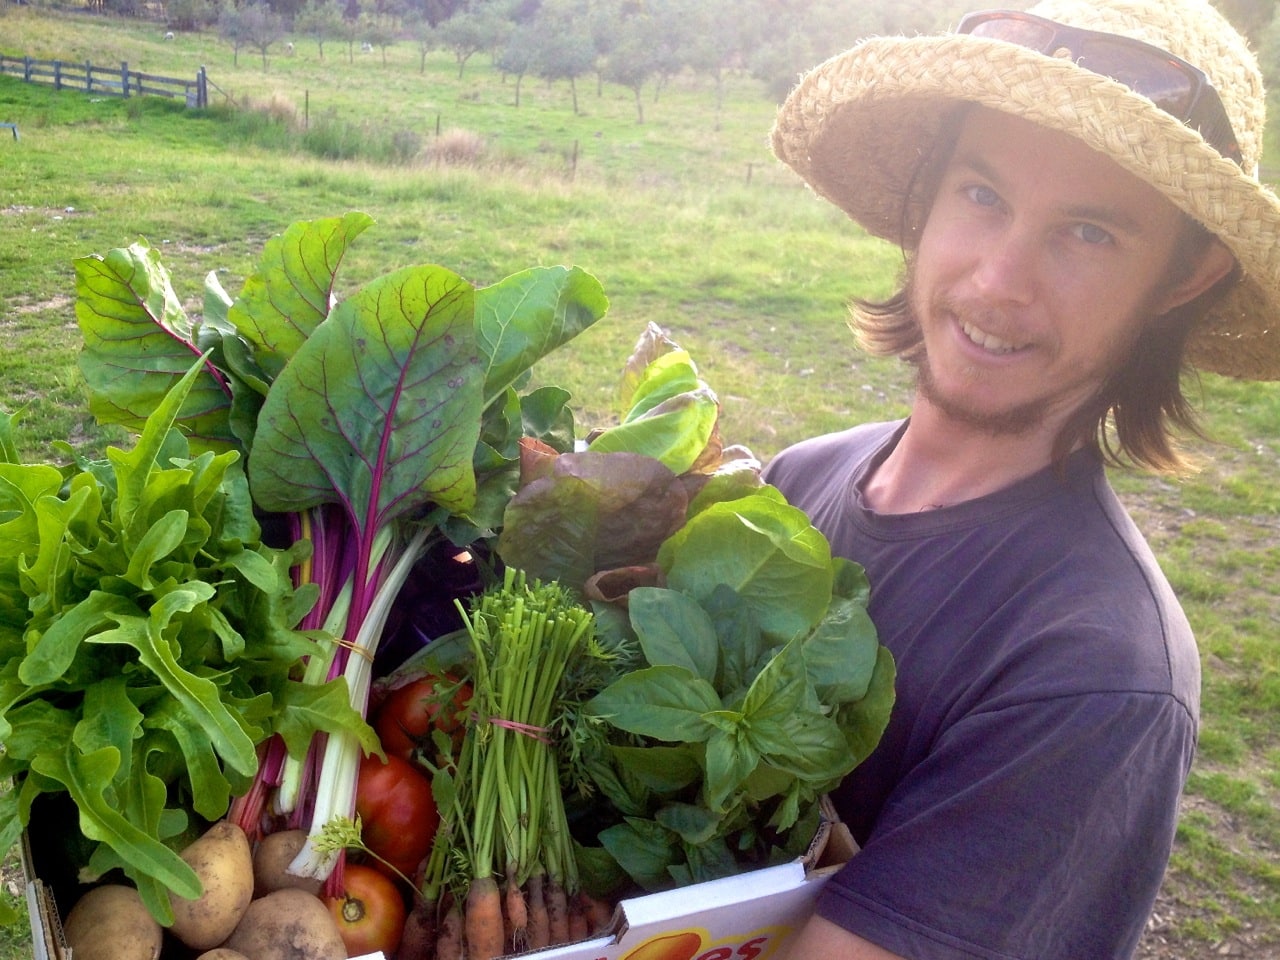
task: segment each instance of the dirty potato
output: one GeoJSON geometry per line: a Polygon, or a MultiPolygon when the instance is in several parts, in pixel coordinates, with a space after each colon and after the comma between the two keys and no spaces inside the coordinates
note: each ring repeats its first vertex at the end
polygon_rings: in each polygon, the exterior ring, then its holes
{"type": "Polygon", "coordinates": [[[92,888],[80,897],[67,915],[63,924],[64,935],[77,960],[154,960],[160,955],[163,938],[162,926],[150,914],[136,889],[122,884],[109,884],[92,888]]]}
{"type": "Polygon", "coordinates": [[[203,894],[193,901],[170,894],[175,918],[170,930],[183,944],[197,951],[209,950],[223,943],[235,928],[249,905],[253,893],[252,854],[247,837],[238,825],[226,820],[216,823],[181,852],[181,856],[192,868],[201,881],[203,894]]]}
{"type": "Polygon", "coordinates": [[[260,897],[280,889],[299,888],[318,896],[322,885],[321,881],[314,878],[298,876],[288,873],[288,867],[306,842],[307,831],[299,829],[277,831],[262,838],[253,853],[254,897],[260,897]]]}
{"type": "Polygon", "coordinates": [[[238,951],[255,960],[345,960],[347,952],[336,923],[321,899],[300,889],[286,888],[253,900],[237,927],[225,944],[228,948],[238,951]]]}

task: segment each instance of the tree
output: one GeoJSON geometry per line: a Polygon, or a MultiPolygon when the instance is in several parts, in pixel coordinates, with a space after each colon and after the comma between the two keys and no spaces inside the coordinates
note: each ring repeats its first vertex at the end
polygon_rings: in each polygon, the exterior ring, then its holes
{"type": "Polygon", "coordinates": [[[533,72],[549,82],[566,79],[569,83],[574,115],[580,113],[575,79],[594,67],[596,52],[584,19],[584,4],[571,0],[545,1],[533,21],[523,33],[529,45],[533,72]]]}
{"type": "Polygon", "coordinates": [[[371,45],[380,49],[383,65],[386,65],[386,54],[387,48],[395,43],[398,36],[398,32],[394,25],[383,18],[375,18],[367,23],[363,39],[371,45]]]}
{"type": "Polygon", "coordinates": [[[623,17],[622,5],[626,0],[590,0],[587,15],[587,27],[595,54],[594,60],[597,83],[597,96],[602,95],[604,78],[603,68],[607,58],[615,45],[621,32],[621,25],[623,17]]]}
{"type": "Polygon", "coordinates": [[[637,123],[644,124],[644,117],[641,90],[657,70],[657,61],[644,33],[639,30],[632,30],[620,37],[604,64],[604,79],[632,90],[637,110],[637,123]]]}
{"type": "Polygon", "coordinates": [[[420,74],[425,72],[425,67],[427,56],[436,44],[435,28],[424,11],[415,11],[406,17],[404,24],[404,30],[408,38],[417,44],[420,54],[420,74]]]}
{"type": "Polygon", "coordinates": [[[198,30],[215,23],[217,18],[217,12],[210,0],[169,0],[165,9],[167,26],[177,30],[198,30]]]}
{"type": "Polygon", "coordinates": [[[219,35],[233,46],[233,65],[238,67],[238,54],[245,41],[245,29],[242,21],[241,12],[236,6],[233,0],[224,0],[217,19],[217,31],[219,35]]]}
{"type": "Polygon", "coordinates": [[[1275,16],[1270,22],[1267,27],[1260,32],[1257,53],[1260,68],[1263,75],[1265,89],[1271,92],[1270,98],[1273,109],[1277,107],[1280,89],[1280,16],[1275,16]]]}
{"type": "Polygon", "coordinates": [[[296,33],[314,39],[318,45],[320,60],[324,59],[324,44],[327,40],[340,38],[342,34],[343,8],[339,0],[307,0],[294,19],[294,29],[296,33]]]}
{"type": "Polygon", "coordinates": [[[275,12],[266,2],[252,2],[244,5],[239,12],[240,27],[246,44],[260,52],[264,72],[268,66],[268,49],[285,36],[285,25],[283,17],[275,12]]]}
{"type": "Polygon", "coordinates": [[[436,31],[442,45],[453,53],[458,67],[458,78],[462,78],[466,63],[475,53],[488,49],[498,49],[509,26],[508,22],[487,4],[461,11],[437,26],[436,31]]]}
{"type": "Polygon", "coordinates": [[[528,37],[528,31],[517,31],[512,34],[503,50],[498,55],[495,65],[504,75],[513,75],[515,79],[514,105],[518,108],[520,104],[521,85],[524,77],[533,63],[534,53],[528,37]]]}
{"type": "Polygon", "coordinates": [[[723,100],[725,71],[742,62],[746,46],[742,9],[728,11],[711,0],[692,0],[688,8],[689,27],[685,32],[684,56],[688,66],[699,72],[707,73],[713,79],[715,88],[715,129],[719,130],[723,100]]]}
{"type": "Polygon", "coordinates": [[[1274,31],[1268,32],[1268,28],[1276,21],[1275,0],[1217,0],[1216,5],[1225,16],[1243,33],[1248,37],[1255,49],[1262,55],[1262,46],[1267,43],[1274,43],[1274,31]]]}
{"type": "Polygon", "coordinates": [[[465,6],[464,0],[423,0],[423,11],[429,23],[434,27],[453,17],[455,13],[465,6]]]}

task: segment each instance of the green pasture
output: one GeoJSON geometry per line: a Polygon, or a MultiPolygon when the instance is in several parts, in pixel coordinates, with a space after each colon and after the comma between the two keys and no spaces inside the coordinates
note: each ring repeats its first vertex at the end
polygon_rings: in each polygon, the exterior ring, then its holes
{"type": "MultiPolygon", "coordinates": [[[[162,99],[85,95],[0,77],[0,122],[17,124],[18,139],[0,127],[0,409],[20,414],[20,448],[27,457],[47,457],[54,439],[94,452],[113,439],[87,417],[77,363],[73,260],[145,239],[159,249],[190,312],[198,313],[209,272],[234,296],[265,241],[293,221],[363,209],[377,224],[359,238],[341,275],[347,287],[415,261],[441,263],[480,285],[535,264],[573,263],[597,275],[611,299],[610,316],[541,370],[540,377],[572,390],[584,426],[607,423],[620,366],[645,325],[656,322],[688,349],[723,402],[725,439],[750,446],[762,460],[801,436],[904,413],[911,385],[900,366],[856,353],[844,324],[849,296],[890,291],[900,262],[898,251],[866,238],[771,159],[766,139],[775,106],[749,76],[727,76],[720,108],[711,77],[687,75],[643,92],[643,124],[631,91],[580,78],[575,114],[570,87],[525,77],[515,106],[515,80],[499,76],[483,54],[469,60],[460,79],[453,56],[404,44],[348,57],[345,45],[295,39],[295,54],[239,52],[211,35],[182,34],[166,42],[160,24],[66,15],[53,18],[14,4],[0,11],[0,53],[119,66],[179,78],[207,68],[213,107],[199,113],[162,99]]],[[[1151,539],[1199,634],[1204,664],[1204,729],[1170,872],[1145,950],[1148,957],[1280,956],[1280,658],[1278,652],[1280,553],[1280,387],[1205,377],[1195,385],[1211,442],[1193,441],[1206,464],[1182,483],[1117,473],[1116,484],[1151,539]]],[[[0,960],[30,955],[25,930],[0,935],[0,960]]]]}

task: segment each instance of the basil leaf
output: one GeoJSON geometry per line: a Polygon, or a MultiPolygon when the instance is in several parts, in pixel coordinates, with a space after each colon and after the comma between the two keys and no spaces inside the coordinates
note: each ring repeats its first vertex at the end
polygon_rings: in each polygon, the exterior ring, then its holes
{"type": "Polygon", "coordinates": [[[674,666],[655,666],[625,674],[585,704],[587,712],[607,719],[613,726],[631,733],[671,742],[699,742],[709,738],[716,730],[705,718],[706,714],[720,708],[720,699],[711,685],[685,668],[674,666]]]}

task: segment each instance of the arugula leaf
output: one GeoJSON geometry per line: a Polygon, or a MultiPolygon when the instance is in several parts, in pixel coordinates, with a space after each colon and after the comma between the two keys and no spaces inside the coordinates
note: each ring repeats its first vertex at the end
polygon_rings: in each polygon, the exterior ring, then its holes
{"type": "Polygon", "coordinates": [[[296,744],[320,729],[374,735],[347,703],[344,683],[326,684],[307,701],[288,696],[299,657],[319,647],[295,627],[314,593],[294,591],[289,573],[302,550],[274,550],[263,543],[235,451],[189,458],[187,444],[175,429],[189,387],[205,373],[199,359],[151,414],[132,450],[109,449],[109,465],[79,461],[63,486],[45,464],[6,464],[0,472],[0,497],[9,536],[0,537],[0,610],[14,611],[23,631],[0,637],[5,663],[0,672],[0,736],[5,744],[0,776],[18,778],[20,802],[0,808],[0,835],[11,835],[28,825],[34,798],[49,791],[69,794],[79,811],[79,833],[100,845],[91,862],[120,867],[135,881],[158,919],[168,915],[168,891],[197,896],[195,876],[162,841],[191,809],[208,819],[223,814],[231,792],[246,789],[257,768],[257,745],[281,727],[296,744]],[[304,708],[318,700],[321,689],[330,696],[322,710],[304,708]]]}

